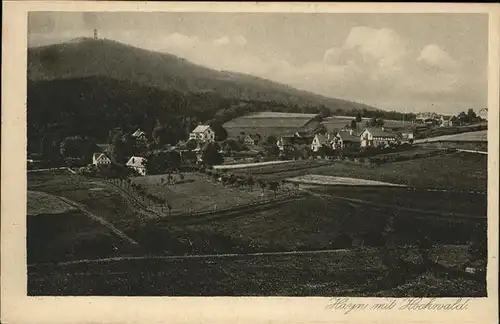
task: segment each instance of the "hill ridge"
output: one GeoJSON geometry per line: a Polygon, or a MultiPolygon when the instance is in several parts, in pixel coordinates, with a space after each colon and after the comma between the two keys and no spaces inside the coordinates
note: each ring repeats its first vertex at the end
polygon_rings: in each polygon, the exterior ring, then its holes
{"type": "Polygon", "coordinates": [[[238,72],[222,71],[211,69],[170,53],[152,51],[109,39],[95,39],[84,37],[61,43],[28,48],[28,79],[35,81],[97,76],[103,76],[120,80],[132,80],[141,85],[168,90],[174,89],[184,93],[203,92],[215,92],[226,98],[247,100],[274,101],[287,104],[303,106],[325,106],[331,110],[342,109],[347,111],[360,110],[377,110],[376,108],[363,104],[343,99],[332,98],[260,77],[238,72]]]}

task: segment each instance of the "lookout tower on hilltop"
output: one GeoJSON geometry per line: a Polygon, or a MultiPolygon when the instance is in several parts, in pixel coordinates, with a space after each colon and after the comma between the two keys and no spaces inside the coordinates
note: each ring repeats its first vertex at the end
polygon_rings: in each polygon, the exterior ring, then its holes
{"type": "Polygon", "coordinates": [[[97,40],[98,38],[98,30],[96,29],[94,29],[94,39],[97,40]]]}

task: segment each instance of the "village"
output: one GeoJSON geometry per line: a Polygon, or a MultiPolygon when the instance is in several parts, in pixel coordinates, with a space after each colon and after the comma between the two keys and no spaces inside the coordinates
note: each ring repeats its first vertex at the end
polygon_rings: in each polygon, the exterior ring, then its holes
{"type": "MultiPolygon", "coordinates": [[[[159,151],[179,154],[181,164],[212,166],[216,164],[258,163],[276,160],[325,159],[327,160],[343,159],[347,156],[368,156],[409,147],[414,144],[417,135],[429,130],[445,131],[451,129],[458,124],[464,126],[455,116],[444,116],[433,113],[417,114],[415,120],[407,121],[384,120],[375,118],[367,118],[340,116],[321,118],[319,114],[307,114],[272,112],[259,112],[233,119],[223,125],[228,137],[220,142],[216,140],[215,132],[209,124],[200,124],[191,131],[185,141],[181,141],[176,145],[167,145],[159,151]],[[203,153],[207,147],[214,147],[212,157],[207,159],[203,153]],[[213,154],[218,155],[214,160],[213,154]]],[[[152,139],[144,131],[138,129],[130,135],[140,149],[126,159],[125,166],[140,175],[147,175],[147,152],[144,148],[152,139]]],[[[108,166],[116,162],[107,144],[100,144],[101,151],[92,153],[92,162],[94,166],[108,166]]],[[[171,166],[166,163],[163,172],[180,167],[175,165],[171,166]]]]}

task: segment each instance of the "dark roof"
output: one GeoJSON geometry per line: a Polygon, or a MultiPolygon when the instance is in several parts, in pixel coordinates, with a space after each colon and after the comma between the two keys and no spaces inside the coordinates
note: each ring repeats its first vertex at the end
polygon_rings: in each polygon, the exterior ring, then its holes
{"type": "Polygon", "coordinates": [[[320,144],[324,145],[328,143],[328,139],[326,135],[321,134],[318,134],[314,136],[317,137],[320,144]]]}
{"type": "Polygon", "coordinates": [[[397,135],[392,132],[384,131],[382,130],[377,128],[373,128],[369,127],[370,128],[366,128],[374,137],[391,138],[395,138],[396,136],[397,135]]]}
{"type": "Polygon", "coordinates": [[[360,142],[360,137],[354,131],[352,135],[351,135],[349,131],[340,131],[338,134],[344,142],[360,142]]]}
{"type": "Polygon", "coordinates": [[[248,134],[244,137],[247,138],[245,137],[250,137],[252,140],[257,141],[261,139],[261,138],[262,137],[257,134],[248,134]]]}

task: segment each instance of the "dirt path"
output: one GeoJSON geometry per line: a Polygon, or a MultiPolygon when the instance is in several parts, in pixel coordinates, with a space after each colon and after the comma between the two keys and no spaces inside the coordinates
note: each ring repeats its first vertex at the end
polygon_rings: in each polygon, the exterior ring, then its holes
{"type": "Polygon", "coordinates": [[[82,264],[104,263],[111,262],[143,260],[172,260],[195,259],[213,259],[230,258],[249,257],[272,256],[301,255],[331,254],[346,253],[352,251],[348,249],[328,249],[326,250],[293,251],[264,252],[241,254],[234,253],[230,254],[214,254],[192,255],[170,256],[153,256],[149,255],[141,256],[132,256],[116,257],[96,259],[84,259],[80,260],[56,263],[51,263],[33,264],[27,266],[31,268],[42,266],[60,266],[82,264]]]}
{"type": "Polygon", "coordinates": [[[139,244],[134,240],[118,229],[110,223],[98,216],[89,211],[84,205],[75,202],[64,197],[58,196],[54,196],[71,206],[76,208],[84,214],[89,217],[95,220],[109,229],[115,234],[129,243],[135,245],[139,244]]]}

